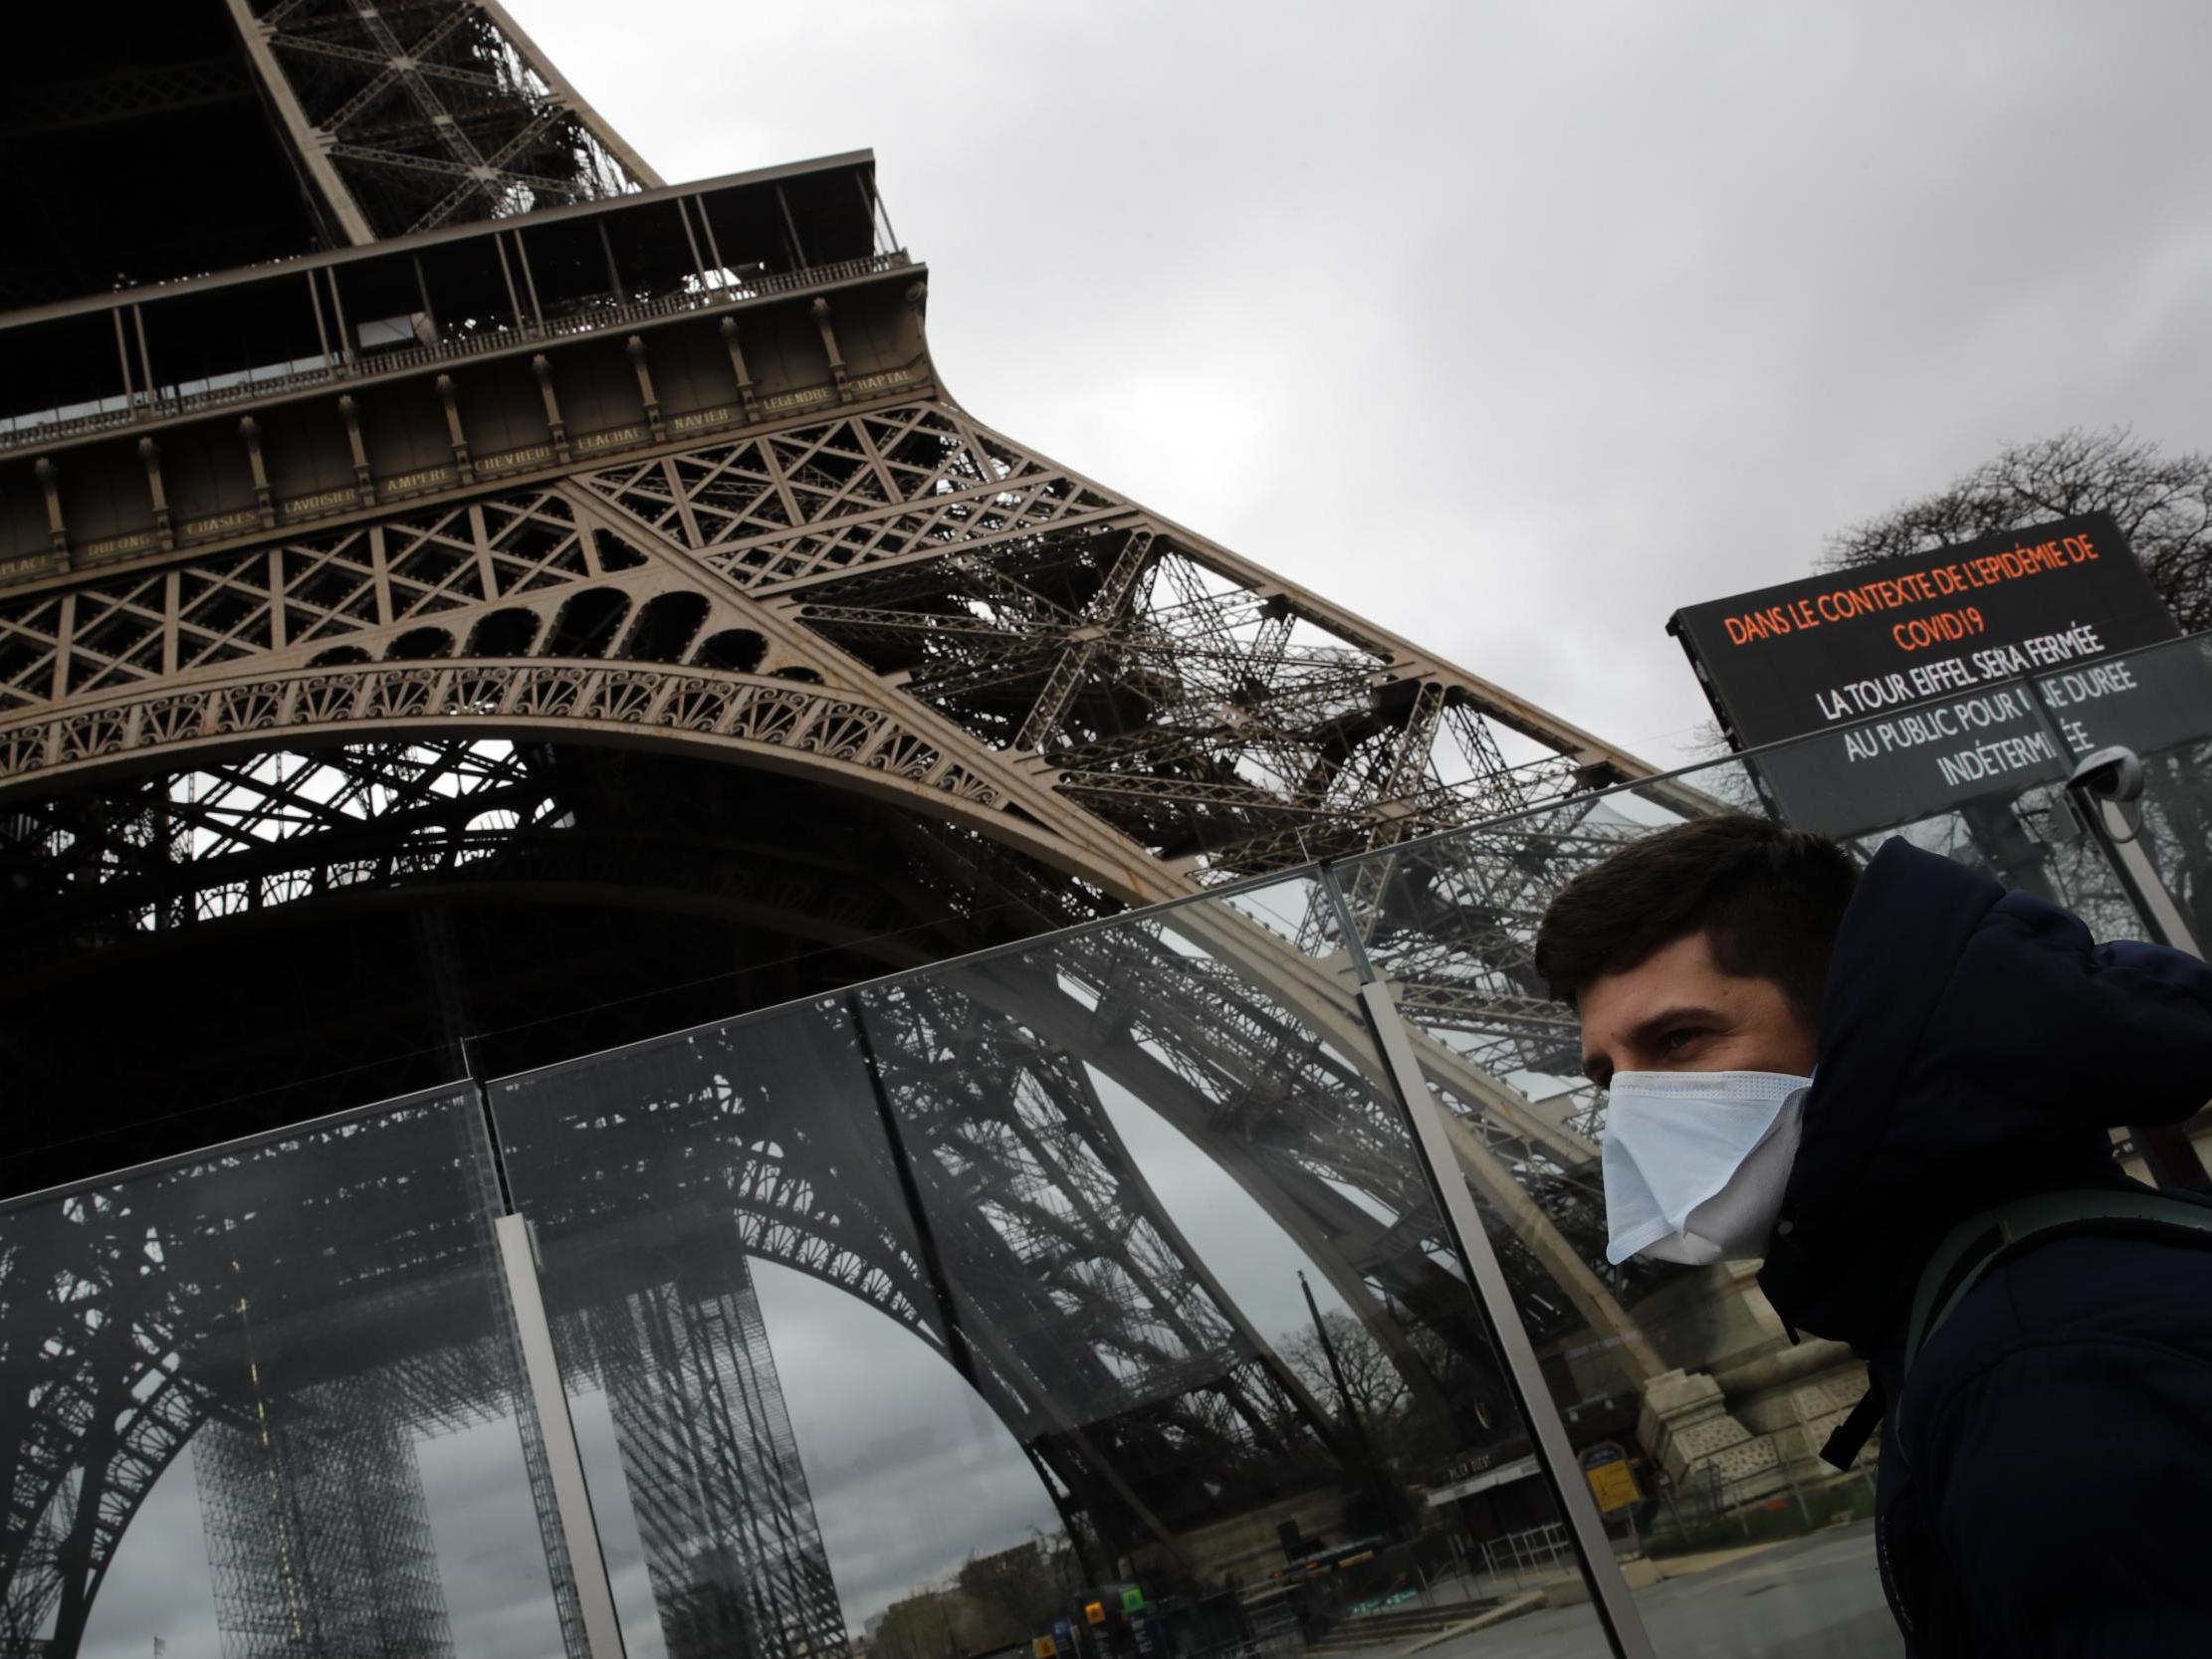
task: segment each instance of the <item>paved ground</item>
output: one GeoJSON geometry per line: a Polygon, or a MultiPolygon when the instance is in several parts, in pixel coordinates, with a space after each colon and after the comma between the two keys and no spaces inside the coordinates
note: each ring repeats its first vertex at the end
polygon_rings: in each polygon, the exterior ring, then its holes
{"type": "MultiPolygon", "coordinates": [[[[1871,1521],[1759,1552],[1694,1574],[1664,1581],[1635,1596],[1660,1659],[1901,1659],[1904,1647],[1883,1601],[1875,1562],[1871,1521]]],[[[1419,1659],[1594,1659],[1606,1651],[1591,1609],[1587,1605],[1544,1610],[1429,1647],[1419,1659]]]]}

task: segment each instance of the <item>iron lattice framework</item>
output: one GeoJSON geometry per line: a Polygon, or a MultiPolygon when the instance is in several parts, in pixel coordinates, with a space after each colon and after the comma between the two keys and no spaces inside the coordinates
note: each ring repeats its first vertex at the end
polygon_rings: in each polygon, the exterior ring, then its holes
{"type": "Polygon", "coordinates": [[[661,182],[577,97],[499,4],[475,0],[419,0],[397,6],[372,0],[227,0],[251,56],[332,221],[346,241],[358,243],[607,196],[661,182]]]}
{"type": "Polygon", "coordinates": [[[1167,867],[1144,891],[1176,891],[1179,865],[1214,879],[1246,876],[1508,811],[1560,793],[1610,757],[1584,742],[1507,766],[1482,689],[988,431],[947,403],[887,409],[250,551],[0,601],[0,782],[264,732],[300,741],[454,722],[571,733],[641,726],[713,748],[783,749],[806,765],[854,766],[933,791],[929,809],[999,827],[1023,797],[1056,799],[1059,835],[1167,867]]]}
{"type": "MultiPolygon", "coordinates": [[[[1017,926],[1074,922],[1106,905],[1362,849],[1570,789],[1590,757],[1568,752],[1505,768],[1477,691],[1253,576],[1247,567],[936,402],[893,407],[162,569],[96,578],[0,607],[0,781],[18,781],[8,859],[48,902],[33,941],[77,959],[94,940],[53,921],[76,913],[113,948],[363,892],[574,875],[605,880],[639,849],[621,828],[576,822],[542,758],[552,746],[639,742],[817,777],[916,815],[941,905],[1012,904],[1017,926]],[[153,756],[163,767],[117,789],[117,765],[153,756]]],[[[993,1296],[974,1329],[994,1343],[975,1372],[1073,1513],[1120,1536],[1176,1536],[1176,1489],[1217,1496],[1327,1456],[1313,1412],[1153,1207],[1144,1225],[1091,1174],[1106,1130],[1086,1068],[997,1060],[1005,1038],[905,992],[885,1084],[922,1127],[966,1231],[947,1243],[993,1296]]],[[[1206,957],[1094,934],[1090,1010],[1060,985],[985,985],[993,1001],[1163,1102],[1249,1178],[1356,1307],[1439,1315],[1459,1297],[1422,1231],[1378,1222],[1344,1188],[1403,1218],[1422,1213],[1384,1089],[1296,1035],[1342,992],[1295,943],[1253,924],[1206,957]],[[1272,1119],[1266,1158],[1244,1157],[1219,1126],[1272,1119]],[[1364,1138],[1345,1123],[1348,1098],[1375,1114],[1364,1138]]],[[[1531,914],[1562,867],[1607,845],[1579,801],[1512,857],[1461,864],[1412,850],[1355,884],[1371,950],[1405,940],[1408,1003],[1440,1038],[1429,1058],[1540,1334],[1596,1328],[1641,1348],[1605,1264],[1590,1144],[1577,1125],[1538,1118],[1496,1076],[1557,1061],[1561,1031],[1524,969],[1531,914]]],[[[711,1647],[719,1621],[780,1619],[819,1651],[827,1581],[798,1555],[782,1609],[746,1608],[728,1527],[676,1504],[712,1475],[647,1431],[680,1419],[615,1373],[633,1499],[648,1516],[664,1623],[711,1647]]],[[[861,938],[898,933],[879,885],[759,860],[742,899],[861,938]]],[[[791,1260],[929,1324],[897,1258],[775,1223],[772,1206],[749,1224],[747,1249],[791,1260]]],[[[668,1289],[626,1316],[681,1344],[714,1309],[668,1289]]],[[[727,1398],[706,1371],[684,1395],[709,1440],[732,1433],[727,1398]]],[[[712,898],[714,858],[690,882],[666,845],[651,849],[657,883],[712,898]]],[[[268,1559],[239,1556],[236,1599],[268,1604],[268,1559]]],[[[1397,1355],[1433,1401],[1438,1388],[1404,1343],[1397,1355]]],[[[408,1488],[384,1459],[399,1521],[408,1488]]]]}
{"type": "MultiPolygon", "coordinates": [[[[807,1659],[843,1646],[839,1614],[746,1261],[775,1261],[863,1299],[955,1363],[1021,1443],[1077,1536],[1167,1552],[1204,1516],[1311,1486],[1346,1460],[1329,1422],[1168,1216],[1117,1134],[1109,1095],[1134,1096],[1233,1176],[1382,1338],[1418,1400],[1481,1442],[1490,1360],[1347,989],[1355,942],[1396,981],[1453,1140],[1540,1340],[1605,1342],[1635,1378],[1660,1367],[1624,1306],[1640,1286],[1603,1263],[1591,1102],[1522,1088],[1566,1079],[1568,1030],[1527,964],[1535,916],[1556,884],[1632,830],[1588,791],[1644,772],[1635,758],[984,425],[943,391],[922,335],[925,276],[890,239],[865,154],[667,190],[493,3],[222,0],[250,76],[333,253],[0,318],[0,989],[36,1016],[0,1038],[25,1089],[109,1105],[106,1146],[159,1123],[232,1128],[457,1074],[475,1035],[513,1072],[738,1006],[770,1003],[1320,860],[1348,860],[1349,921],[1301,881],[820,1002],[740,1063],[701,1037],[598,1117],[548,1081],[510,1168],[567,1171],[537,1204],[563,1365],[605,1389],[670,1650],[807,1659]],[[98,1041],[86,1011],[118,987],[152,1056],[98,1041]],[[1440,1333],[1478,1384],[1445,1390],[1412,1327],[1440,1333]],[[605,1174],[682,1163],[679,1197],[605,1174]],[[1445,845],[1420,837],[1512,812],[1516,827],[1445,845]]],[[[351,1287],[309,1284],[272,1376],[221,1266],[240,1246],[182,1187],[152,1233],[87,1201],[8,1248],[0,1366],[36,1421],[16,1447],[0,1554],[11,1638],[51,1625],[69,1652],[129,1517],[193,1433],[227,1641],[239,1655],[446,1649],[413,1439],[511,1408],[493,1337],[409,1345],[400,1314],[454,1299],[461,1244],[428,1222],[356,1241],[399,1277],[346,1305],[390,1347],[317,1344],[351,1287]]],[[[167,64],[72,88],[67,108],[236,103],[238,67],[191,36],[167,64]]],[[[73,1155],[17,1130],[40,1168],[73,1155]]]]}
{"type": "MultiPolygon", "coordinates": [[[[1116,897],[1147,897],[1363,848],[1560,795],[1596,764],[1586,747],[1503,767],[1488,694],[1118,499],[936,402],[857,415],[178,568],[90,582],[0,607],[0,776],[69,777],[150,749],[226,755],[246,746],[463,729],[618,741],[646,730],[665,743],[829,776],[1084,875],[1116,897]]],[[[1565,1017],[1535,986],[1525,956],[1535,912],[1567,871],[1609,844],[1571,803],[1543,836],[1501,835],[1511,856],[1363,867],[1357,893],[1372,946],[1398,939],[1412,1010],[1486,1073],[1564,1074],[1565,1017]]],[[[206,809],[169,791],[167,810],[96,841],[76,827],[18,854],[47,871],[98,858],[69,877],[76,895],[149,861],[176,886],[176,827],[206,809]]],[[[427,871],[519,835],[511,806],[462,814],[498,743],[446,746],[441,839],[384,840],[383,857],[427,871]]],[[[259,879],[200,889],[192,906],[258,910],[346,881],[330,861],[285,870],[269,826],[252,831],[259,879]]],[[[330,824],[350,797],[315,798],[323,771],[295,761],[286,825],[330,824]]],[[[1569,1129],[1508,1160],[1536,1181],[1545,1161],[1587,1162],[1588,1139],[1569,1129]]],[[[1469,1135],[1494,1143],[1501,1088],[1463,1090],[1469,1135]]],[[[1021,907],[1044,922],[1079,919],[1086,905],[1037,897],[1021,907]]],[[[282,763],[251,772],[255,798],[285,795],[282,763]]],[[[523,808],[547,822],[558,805],[543,795],[523,808]]]]}

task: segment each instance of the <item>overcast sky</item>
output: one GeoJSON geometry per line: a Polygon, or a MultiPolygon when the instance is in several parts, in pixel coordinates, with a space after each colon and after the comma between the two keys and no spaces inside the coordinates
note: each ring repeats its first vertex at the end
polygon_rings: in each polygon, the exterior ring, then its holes
{"type": "Polygon", "coordinates": [[[2203,94],[2212,12],[2199,4],[1763,6],[958,0],[758,5],[719,0],[514,0],[513,12],[606,115],[672,181],[871,145],[897,231],[932,266],[931,338],[946,383],[983,420],[1660,762],[1678,760],[1705,709],[1663,622],[1673,607],[1801,573],[1832,530],[1945,482],[2010,440],[2118,421],[2178,449],[2210,445],[2203,388],[2212,347],[2212,104],[2203,94]]]}

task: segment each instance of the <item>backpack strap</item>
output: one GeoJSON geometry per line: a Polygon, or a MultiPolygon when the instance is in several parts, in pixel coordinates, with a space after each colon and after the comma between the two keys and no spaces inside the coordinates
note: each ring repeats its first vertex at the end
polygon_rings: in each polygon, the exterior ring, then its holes
{"type": "Polygon", "coordinates": [[[1819,1456],[1838,1470],[1848,1471],[1884,1414],[1884,1401],[1880,1385],[1870,1373],[1868,1389],[1826,1440],[1819,1456]]]}
{"type": "MultiPolygon", "coordinates": [[[[2081,1234],[2134,1236],[2212,1248],[2212,1204],[2180,1195],[2125,1188],[2059,1190],[2016,1199],[1969,1215],[1943,1236],[1920,1272],[1906,1328],[1903,1363],[1905,1375],[1921,1348],[1991,1269],[2032,1247],[2058,1237],[2081,1234]]],[[[1825,1444],[1820,1456],[1837,1468],[1848,1470],[1885,1412],[1881,1389],[1871,1378],[1868,1391],[1825,1444]]]]}
{"type": "Polygon", "coordinates": [[[1919,1350],[1989,1270],[2033,1245],[2075,1234],[2124,1235],[2212,1247],[2212,1206],[2167,1194],[2114,1188],[2062,1190],[2015,1199],[1967,1217],[1942,1238],[1920,1274],[1906,1330],[1903,1364],[1907,1374],[1919,1350]]]}

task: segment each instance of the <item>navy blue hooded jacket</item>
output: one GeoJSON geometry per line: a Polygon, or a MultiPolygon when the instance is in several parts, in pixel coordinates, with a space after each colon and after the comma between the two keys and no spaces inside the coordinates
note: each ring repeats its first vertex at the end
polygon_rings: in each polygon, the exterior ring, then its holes
{"type": "Polygon", "coordinates": [[[1944,1232],[1971,1211],[2030,1191],[2132,1184],[2111,1159],[2107,1126],[2178,1123],[2212,1100],[2212,969],[2179,951],[2131,942],[2099,946],[2069,912],[1894,840],[1869,866],[1845,917],[1825,990],[1818,1067],[1762,1287],[1791,1330],[1847,1342],[1869,1362],[1885,1399],[1877,1537],[1886,1589],[1916,1657],[2212,1654],[2212,1250],[2119,1235],[2056,1238],[1993,1268],[1928,1343],[1903,1378],[1902,1332],[1920,1266],[1944,1232]]]}

